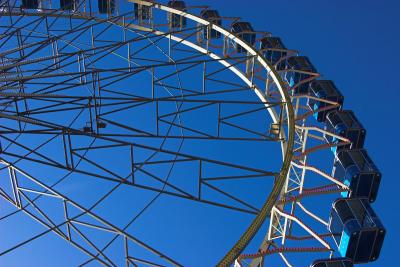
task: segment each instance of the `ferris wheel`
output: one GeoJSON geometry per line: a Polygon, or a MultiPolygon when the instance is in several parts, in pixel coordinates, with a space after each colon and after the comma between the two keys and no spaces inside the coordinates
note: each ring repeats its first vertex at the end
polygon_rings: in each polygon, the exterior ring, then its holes
{"type": "Polygon", "coordinates": [[[0,266],[271,266],[351,266],[377,260],[385,235],[385,229],[372,207],[378,192],[381,174],[364,147],[366,131],[353,112],[343,107],[344,98],[333,82],[322,77],[307,57],[285,46],[281,39],[266,31],[254,29],[250,23],[195,2],[171,1],[164,4],[148,0],[1,0],[0,11],[0,237],[0,266]]]}

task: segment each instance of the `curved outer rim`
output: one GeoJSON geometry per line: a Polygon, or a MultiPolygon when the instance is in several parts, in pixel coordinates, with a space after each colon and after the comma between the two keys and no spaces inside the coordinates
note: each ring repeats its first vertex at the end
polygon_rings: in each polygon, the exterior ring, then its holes
{"type": "MultiPolygon", "coordinates": [[[[128,2],[137,3],[159,9],[168,12],[180,15],[206,26],[210,26],[215,30],[244,48],[250,55],[254,56],[257,60],[267,71],[272,78],[276,85],[284,102],[287,116],[288,132],[288,136],[286,140],[282,145],[283,161],[279,177],[277,177],[271,192],[264,203],[260,211],[246,230],[228,252],[219,262],[216,266],[229,266],[237,259],[250,242],[270,214],[275,203],[281,194],[288,173],[292,158],[293,152],[295,128],[294,112],[290,97],[284,86],[281,78],[278,73],[255,48],[248,44],[242,39],[220,26],[211,23],[195,15],[179,10],[174,9],[162,4],[138,0],[128,0],[128,2]]],[[[97,20],[101,19],[80,14],[70,14],[65,16],[80,19],[91,19],[97,20]]],[[[268,101],[261,91],[252,84],[256,95],[264,102],[268,101]]],[[[25,13],[25,15],[38,16],[46,16],[51,15],[44,12],[39,13],[25,13]]],[[[249,81],[241,72],[234,68],[231,69],[237,74],[240,73],[240,77],[245,81],[249,81]]],[[[125,27],[122,23],[108,20],[103,20],[120,26],[125,27]]],[[[190,42],[186,42],[194,49],[202,48],[190,42]]],[[[272,114],[269,108],[271,116],[276,123],[277,121],[276,114],[272,114]]],[[[178,38],[171,35],[166,36],[172,39],[178,38]]],[[[21,15],[18,13],[10,12],[11,15],[21,15]]],[[[206,51],[211,57],[216,55],[206,51]]],[[[61,14],[53,14],[53,16],[64,16],[61,14]]],[[[134,28],[144,28],[140,26],[134,28]]],[[[157,35],[157,31],[152,31],[157,35]]]]}

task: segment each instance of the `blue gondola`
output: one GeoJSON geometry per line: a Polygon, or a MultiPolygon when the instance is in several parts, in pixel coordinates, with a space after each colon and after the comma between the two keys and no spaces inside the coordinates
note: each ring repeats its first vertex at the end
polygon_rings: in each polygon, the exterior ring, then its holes
{"type": "Polygon", "coordinates": [[[352,267],[354,266],[352,260],[348,258],[333,258],[331,259],[323,259],[317,260],[312,263],[310,267],[352,267]]]}
{"type": "MultiPolygon", "coordinates": [[[[187,21],[186,17],[178,15],[179,14],[169,13],[168,12],[168,17],[169,27],[172,28],[182,28],[186,27],[187,23],[187,21]]],[[[169,7],[183,11],[187,12],[186,11],[186,5],[184,1],[169,1],[168,4],[169,7]]]]}
{"type": "MultiPolygon", "coordinates": [[[[287,70],[285,77],[286,82],[288,82],[291,87],[295,86],[298,83],[306,79],[311,78],[312,75],[310,73],[316,73],[316,70],[307,57],[303,56],[296,56],[288,58],[287,63],[287,70]],[[299,71],[310,72],[308,73],[302,73],[289,70],[295,70],[299,71]]],[[[293,93],[296,94],[309,94],[309,82],[305,82],[296,88],[293,93]]]]}
{"type": "MultiPolygon", "coordinates": [[[[232,24],[231,28],[231,32],[235,34],[240,38],[250,45],[254,46],[254,45],[256,41],[256,34],[253,29],[253,28],[249,22],[237,22],[232,24]]],[[[246,51],[243,47],[239,45],[235,42],[232,43],[235,47],[237,53],[242,53],[246,51]]]]}
{"type": "Polygon", "coordinates": [[[337,199],[333,204],[328,227],[334,238],[338,246],[341,256],[351,258],[354,263],[362,263],[374,261],[379,257],[380,251],[383,244],[384,238],[386,231],[379,219],[371,207],[367,199],[354,198],[348,199],[337,199]]]}
{"type": "Polygon", "coordinates": [[[39,7],[39,0],[22,0],[22,8],[31,9],[38,9],[39,7]]]}
{"type": "Polygon", "coordinates": [[[381,174],[368,155],[365,149],[348,149],[339,151],[337,154],[334,161],[333,174],[334,177],[340,180],[350,188],[352,192],[343,192],[342,197],[359,197],[368,198],[370,202],[375,201],[379,188],[381,178],[381,174]]]}
{"type": "MultiPolygon", "coordinates": [[[[335,154],[339,151],[343,149],[350,148],[352,149],[363,148],[366,132],[366,131],[358,120],[355,116],[353,112],[349,110],[335,110],[328,113],[326,117],[326,130],[347,138],[351,141],[350,145],[341,146],[339,147],[333,146],[331,149],[335,154]]],[[[339,141],[337,138],[326,136],[327,142],[338,143],[339,141]]]]}
{"type": "MultiPolygon", "coordinates": [[[[322,99],[335,102],[339,104],[339,107],[333,108],[336,110],[340,110],[343,104],[344,98],[333,82],[334,81],[328,80],[315,80],[310,83],[310,95],[322,99]]],[[[318,122],[325,122],[327,113],[333,110],[332,109],[325,111],[315,112],[320,109],[330,105],[327,103],[310,99],[309,98],[308,105],[314,112],[315,110],[314,116],[318,122]]]]}
{"type": "Polygon", "coordinates": [[[98,7],[99,13],[104,14],[110,14],[114,13],[115,9],[115,0],[98,0],[98,7]]]}
{"type": "MultiPolygon", "coordinates": [[[[152,15],[152,9],[150,6],[138,4],[139,3],[134,3],[134,13],[135,19],[143,20],[147,20],[151,19],[152,15]]],[[[149,0],[147,0],[151,2],[153,1],[149,0]]]]}
{"type": "MultiPolygon", "coordinates": [[[[280,51],[268,50],[271,49],[279,49],[286,50],[286,48],[279,37],[270,37],[266,36],[261,39],[261,43],[260,47],[266,60],[270,63],[274,65],[276,63],[282,58],[287,56],[287,51],[280,51]]],[[[286,65],[286,60],[282,60],[277,66],[276,68],[279,70],[284,69],[286,65]]]]}
{"type": "MultiPolygon", "coordinates": [[[[208,10],[203,10],[200,15],[200,17],[209,21],[213,24],[220,26],[222,25],[222,21],[220,16],[217,10],[210,10],[206,9],[208,10]]],[[[212,30],[208,30],[206,27],[203,31],[203,38],[206,39],[216,39],[221,37],[221,33],[217,31],[210,29],[212,30]]]]}

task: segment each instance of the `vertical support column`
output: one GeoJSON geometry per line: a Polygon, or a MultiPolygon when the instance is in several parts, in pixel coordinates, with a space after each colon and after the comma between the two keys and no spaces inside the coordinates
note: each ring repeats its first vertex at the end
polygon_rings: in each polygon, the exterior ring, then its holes
{"type": "Polygon", "coordinates": [[[72,170],[74,170],[75,167],[73,157],[73,150],[72,145],[71,134],[68,129],[67,131],[63,132],[63,136],[65,155],[67,167],[72,170]]]}
{"type": "Polygon", "coordinates": [[[266,75],[265,88],[264,95],[267,101],[268,100],[269,100],[270,87],[271,85],[269,72],[267,72],[266,75]]]}
{"type": "Polygon", "coordinates": [[[87,80],[86,69],[85,57],[84,52],[81,52],[77,53],[77,59],[78,69],[80,73],[84,73],[79,76],[80,81],[80,84],[86,84],[87,80]]]}
{"type": "Polygon", "coordinates": [[[226,36],[224,36],[223,45],[223,56],[226,57],[228,52],[229,40],[226,36]]]}
{"type": "Polygon", "coordinates": [[[134,154],[134,149],[133,145],[130,145],[130,151],[131,167],[131,174],[132,184],[135,184],[135,171],[134,154]]]}
{"type": "Polygon", "coordinates": [[[159,101],[157,100],[155,101],[156,105],[156,135],[158,138],[160,134],[159,133],[159,101]]]}
{"type": "Polygon", "coordinates": [[[23,46],[24,45],[23,42],[21,31],[21,29],[17,29],[16,32],[17,42],[19,50],[20,58],[24,58],[25,54],[23,46]]]}
{"type": "Polygon", "coordinates": [[[64,215],[66,223],[67,231],[67,239],[70,241],[72,241],[71,235],[70,222],[69,216],[68,213],[67,203],[65,199],[63,199],[64,215]]]}
{"type": "Polygon", "coordinates": [[[169,62],[172,62],[171,53],[172,46],[171,45],[171,34],[169,34],[168,37],[168,54],[169,62]]]}
{"type": "MultiPolygon", "coordinates": [[[[202,90],[203,95],[206,91],[206,84],[207,78],[206,80],[207,74],[207,63],[205,60],[203,63],[203,70],[202,90]]],[[[206,48],[207,52],[205,53],[209,54],[210,37],[207,39],[206,40],[206,48]]],[[[207,26],[207,30],[209,31],[208,36],[210,36],[211,26],[211,24],[207,26]]],[[[201,35],[201,30],[199,34],[201,35]]]]}
{"type": "Polygon", "coordinates": [[[287,230],[288,219],[285,217],[284,220],[284,225],[283,229],[282,234],[281,244],[284,245],[285,243],[286,234],[287,230]]]}
{"type": "Polygon", "coordinates": [[[21,209],[22,207],[21,199],[19,189],[17,177],[15,169],[13,167],[9,166],[8,169],[9,175],[13,193],[14,200],[17,207],[21,209]]]}
{"type": "MultiPolygon", "coordinates": [[[[91,127],[94,120],[96,127],[96,133],[99,133],[98,124],[97,122],[100,120],[100,115],[99,117],[100,112],[101,100],[101,93],[99,73],[93,71],[92,74],[92,86],[93,94],[91,99],[90,97],[90,103],[89,107],[90,117],[91,123],[90,121],[91,127]],[[93,107],[94,114],[92,113],[92,109],[93,107]]],[[[92,127],[93,131],[94,127],[92,127]]]]}
{"type": "Polygon", "coordinates": [[[122,20],[123,28],[122,26],[123,36],[123,42],[126,44],[127,48],[127,54],[128,68],[129,70],[127,71],[131,72],[131,57],[130,53],[131,49],[131,41],[127,42],[126,25],[126,17],[124,16],[122,16],[122,20]]]}
{"type": "Polygon", "coordinates": [[[124,239],[124,243],[125,257],[126,267],[129,267],[130,266],[129,251],[128,240],[125,234],[123,238],[124,239]]]}
{"type": "MultiPolygon", "coordinates": [[[[14,99],[15,111],[17,116],[20,116],[18,101],[18,99],[16,96],[14,99]]],[[[18,122],[19,131],[22,132],[22,125],[20,120],[18,120],[17,124],[18,122]]]]}
{"type": "MultiPolygon", "coordinates": [[[[305,167],[304,169],[303,167],[299,188],[299,194],[302,194],[303,190],[304,182],[306,171],[305,167]]],[[[307,129],[305,130],[304,131],[303,141],[302,148],[302,153],[304,153],[306,149],[306,147],[308,136],[309,130],[307,129]]],[[[302,159],[301,158],[301,163],[304,165],[306,165],[307,161],[307,155],[304,155],[302,159]]]]}
{"type": "Polygon", "coordinates": [[[90,28],[91,45],[92,50],[92,54],[95,55],[95,43],[94,30],[92,25],[90,28]]]}

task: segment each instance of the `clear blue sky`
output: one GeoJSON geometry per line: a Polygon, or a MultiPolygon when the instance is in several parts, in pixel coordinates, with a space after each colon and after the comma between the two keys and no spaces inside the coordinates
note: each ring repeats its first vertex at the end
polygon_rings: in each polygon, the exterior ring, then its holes
{"type": "MultiPolygon", "coordinates": [[[[396,139],[400,130],[397,103],[400,96],[400,87],[396,82],[398,74],[397,67],[400,58],[397,50],[400,46],[400,36],[398,11],[400,10],[400,3],[394,0],[376,1],[369,0],[365,1],[327,1],[307,0],[297,1],[291,0],[271,1],[207,0],[195,1],[186,1],[192,5],[203,4],[209,5],[218,10],[222,16],[239,16],[252,23],[256,30],[265,30],[282,39],[288,48],[300,51],[302,55],[307,55],[324,78],[334,80],[337,86],[345,96],[345,108],[353,110],[367,130],[366,148],[383,175],[379,195],[373,206],[387,229],[386,239],[379,261],[367,266],[393,266],[397,257],[396,252],[400,234],[399,224],[400,214],[396,212],[400,183],[396,170],[398,165],[397,157],[400,147],[396,139]]],[[[47,258],[68,257],[80,262],[73,248],[68,248],[63,242],[46,236],[37,245],[43,245],[49,240],[59,248],[47,258]]],[[[189,223],[196,223],[195,218],[187,218],[189,222],[184,229],[178,229],[189,236],[192,230],[189,223]]],[[[13,255],[14,259],[33,253],[34,249],[30,248],[13,255]]],[[[28,232],[40,229],[22,227],[19,231],[28,232]]],[[[200,229],[206,234],[210,234],[206,226],[200,229]]],[[[191,244],[197,248],[209,244],[191,244]]],[[[0,228],[1,233],[13,228],[0,228]]],[[[23,225],[28,219],[17,222],[23,225]]],[[[30,258],[26,257],[23,262],[28,263],[30,258]]],[[[13,220],[7,226],[12,227],[13,220]]]]}

